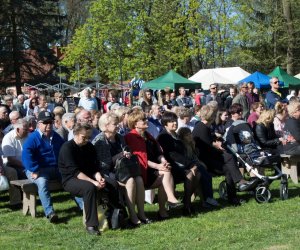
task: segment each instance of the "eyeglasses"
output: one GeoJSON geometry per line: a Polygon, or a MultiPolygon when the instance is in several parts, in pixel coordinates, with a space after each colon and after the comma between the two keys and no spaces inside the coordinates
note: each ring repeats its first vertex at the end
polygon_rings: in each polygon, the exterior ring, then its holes
{"type": "Polygon", "coordinates": [[[277,81],[273,82],[273,84],[280,84],[278,83],[280,82],[277,81]]]}
{"type": "Polygon", "coordinates": [[[218,87],[212,87],[209,89],[216,89],[218,87]]]}

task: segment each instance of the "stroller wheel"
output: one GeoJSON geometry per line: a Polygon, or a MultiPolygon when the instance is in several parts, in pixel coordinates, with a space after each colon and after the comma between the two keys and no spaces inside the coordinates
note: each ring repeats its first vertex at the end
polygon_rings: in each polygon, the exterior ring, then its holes
{"type": "Polygon", "coordinates": [[[222,181],[219,185],[219,195],[221,199],[226,200],[228,199],[227,186],[226,181],[222,181]]]}
{"type": "Polygon", "coordinates": [[[258,186],[255,191],[255,198],[258,203],[266,203],[270,201],[271,197],[271,193],[269,189],[267,187],[263,186],[258,186]]]}
{"type": "Polygon", "coordinates": [[[288,198],[288,182],[286,181],[282,181],[280,185],[280,196],[281,200],[287,200],[288,198]]]}

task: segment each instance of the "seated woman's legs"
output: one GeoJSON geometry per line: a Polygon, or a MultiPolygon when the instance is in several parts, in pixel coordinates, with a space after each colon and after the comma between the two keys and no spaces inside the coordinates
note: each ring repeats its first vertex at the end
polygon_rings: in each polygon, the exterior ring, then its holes
{"type": "Polygon", "coordinates": [[[145,193],[144,184],[143,180],[141,176],[137,176],[139,177],[135,177],[136,191],[136,201],[138,212],[138,217],[142,220],[148,219],[147,218],[144,211],[145,193]]]}
{"type": "Polygon", "coordinates": [[[129,178],[125,184],[120,183],[120,186],[125,188],[125,197],[126,203],[128,210],[131,222],[135,224],[139,223],[139,220],[135,211],[136,192],[136,184],[134,178],[129,178]]]}
{"type": "Polygon", "coordinates": [[[166,201],[168,201],[172,203],[179,203],[175,196],[174,185],[173,177],[171,173],[172,172],[159,171],[159,175],[155,181],[150,188],[152,189],[154,188],[158,188],[158,197],[159,209],[159,213],[162,217],[166,217],[167,216],[167,212],[165,207],[166,201]]]}
{"type": "Polygon", "coordinates": [[[82,180],[75,178],[71,178],[73,179],[68,180],[65,185],[64,188],[67,192],[69,192],[73,195],[78,196],[83,198],[84,203],[84,207],[86,218],[86,227],[98,227],[99,223],[98,221],[97,204],[97,190],[95,186],[91,183],[87,181],[82,180]]]}
{"type": "Polygon", "coordinates": [[[184,200],[183,198],[184,208],[188,211],[186,212],[190,212],[191,206],[191,197],[194,192],[199,184],[200,178],[201,177],[200,173],[196,170],[195,172],[189,171],[186,172],[186,177],[184,181],[184,200]]]}

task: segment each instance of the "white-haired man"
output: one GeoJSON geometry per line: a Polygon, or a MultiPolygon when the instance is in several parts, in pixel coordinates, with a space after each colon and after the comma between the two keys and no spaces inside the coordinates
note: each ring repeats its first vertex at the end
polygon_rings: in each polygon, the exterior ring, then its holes
{"type": "MultiPolygon", "coordinates": [[[[91,125],[92,125],[92,115],[90,111],[83,109],[76,115],[76,123],[85,124],[85,123],[91,125]]],[[[100,131],[95,128],[92,129],[92,134],[90,140],[91,141],[98,135],[100,131]]],[[[73,131],[71,130],[68,135],[68,140],[72,140],[74,137],[73,131]]]]}
{"type": "MultiPolygon", "coordinates": [[[[24,119],[20,118],[13,125],[14,129],[7,133],[4,137],[2,143],[2,147],[3,157],[8,161],[3,167],[5,174],[9,180],[9,181],[21,179],[27,179],[22,162],[22,157],[23,145],[27,137],[28,133],[28,122],[24,119]]],[[[18,208],[21,204],[21,194],[19,189],[11,185],[9,190],[10,200],[10,204],[12,208],[18,208]]]]}
{"type": "Polygon", "coordinates": [[[3,130],[4,135],[6,135],[6,134],[14,129],[14,125],[18,120],[20,117],[20,113],[17,111],[11,111],[9,115],[10,124],[3,130]]]}

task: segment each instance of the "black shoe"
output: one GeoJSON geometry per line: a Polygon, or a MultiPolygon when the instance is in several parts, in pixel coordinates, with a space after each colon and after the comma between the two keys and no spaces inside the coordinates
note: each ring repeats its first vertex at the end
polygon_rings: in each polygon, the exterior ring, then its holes
{"type": "Polygon", "coordinates": [[[234,199],[229,199],[228,201],[230,205],[235,206],[240,206],[241,204],[240,199],[236,198],[232,198],[234,199]]]}
{"type": "Polygon", "coordinates": [[[169,216],[161,216],[159,212],[157,214],[157,220],[159,221],[163,221],[169,219],[169,216]]]}
{"type": "Polygon", "coordinates": [[[101,234],[97,227],[86,227],[87,232],[91,235],[100,235],[101,234]]]}
{"type": "Polygon", "coordinates": [[[141,224],[151,224],[152,222],[153,221],[148,218],[144,219],[139,218],[139,219],[141,222],[141,224]]]}
{"type": "Polygon", "coordinates": [[[167,207],[172,209],[177,208],[182,206],[183,204],[179,202],[175,203],[167,201],[167,207]]]}
{"type": "Polygon", "coordinates": [[[234,199],[230,199],[228,200],[229,204],[230,204],[234,206],[238,206],[242,205],[246,203],[246,200],[237,198],[232,198],[234,199]]]}
{"type": "Polygon", "coordinates": [[[192,216],[195,212],[194,208],[192,207],[184,207],[182,211],[184,216],[192,216]]]}
{"type": "Polygon", "coordinates": [[[47,216],[47,217],[50,223],[56,223],[58,220],[58,216],[53,212],[51,213],[47,216]]]}
{"type": "Polygon", "coordinates": [[[9,205],[10,209],[14,211],[16,211],[22,209],[22,203],[18,203],[20,204],[9,205]]]}
{"type": "Polygon", "coordinates": [[[127,224],[127,228],[130,229],[134,229],[140,227],[141,223],[134,223],[129,219],[127,224]]]}

